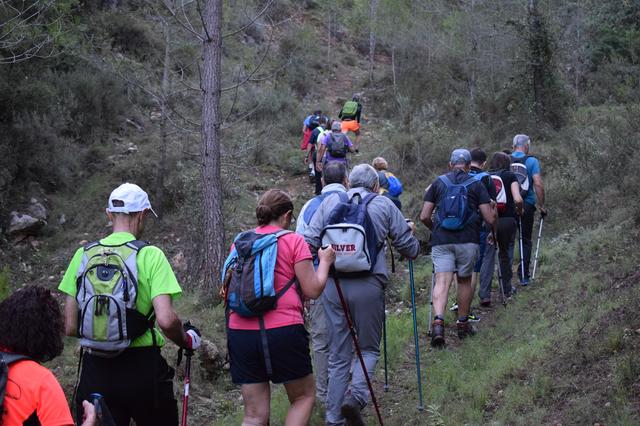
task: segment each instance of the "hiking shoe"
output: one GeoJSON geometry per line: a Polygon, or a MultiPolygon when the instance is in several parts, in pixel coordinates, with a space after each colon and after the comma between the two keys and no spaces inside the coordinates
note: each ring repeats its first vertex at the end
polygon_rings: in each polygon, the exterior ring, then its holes
{"type": "Polygon", "coordinates": [[[458,305],[459,304],[455,303],[448,309],[451,311],[458,311],[458,305]]]}
{"type": "Polygon", "coordinates": [[[363,421],[361,414],[362,406],[356,398],[351,395],[347,395],[344,399],[340,410],[341,414],[345,419],[347,425],[352,426],[364,426],[365,424],[363,421]]]}
{"type": "Polygon", "coordinates": [[[472,336],[476,334],[476,330],[474,326],[472,325],[470,321],[457,321],[457,332],[459,339],[463,339],[469,336],[472,336]]]}
{"type": "Polygon", "coordinates": [[[444,320],[437,319],[432,322],[431,341],[431,346],[435,348],[442,347],[445,345],[444,328],[444,320]]]}
{"type": "Polygon", "coordinates": [[[525,279],[520,281],[520,285],[524,286],[528,286],[530,283],[530,282],[529,278],[523,278],[525,279]]]}
{"type": "Polygon", "coordinates": [[[484,298],[480,300],[480,305],[484,307],[490,307],[491,305],[491,298],[484,298]]]}
{"type": "Polygon", "coordinates": [[[469,322],[475,323],[480,322],[480,317],[477,315],[473,313],[469,313],[467,317],[469,322]]]}

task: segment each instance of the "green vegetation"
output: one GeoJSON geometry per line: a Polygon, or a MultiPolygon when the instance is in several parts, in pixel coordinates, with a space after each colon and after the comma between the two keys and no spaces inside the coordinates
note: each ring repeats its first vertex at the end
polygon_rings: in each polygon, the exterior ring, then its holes
{"type": "MultiPolygon", "coordinates": [[[[640,132],[640,6],[634,1],[563,0],[454,2],[447,0],[420,2],[379,1],[376,23],[369,23],[370,2],[333,0],[277,1],[255,22],[250,21],[266,3],[260,0],[225,2],[224,33],[246,26],[245,30],[224,40],[222,81],[225,88],[245,79],[268,52],[252,83],[222,93],[222,180],[227,238],[253,225],[255,200],[267,188],[280,187],[292,192],[298,209],[311,194],[298,145],[302,117],[316,107],[335,115],[340,103],[354,92],[362,92],[365,106],[361,152],[353,161],[368,161],[381,154],[404,183],[403,203],[408,217],[417,218],[425,187],[442,171],[452,148],[480,146],[489,153],[509,147],[511,135],[523,132],[532,136],[534,153],[541,161],[550,214],[545,226],[539,281],[516,296],[506,309],[497,306],[482,313],[479,336],[459,344],[453,336],[446,351],[430,351],[426,335],[431,266],[425,255],[416,262],[417,303],[427,411],[418,414],[407,267],[401,262],[388,292],[388,348],[391,392],[382,393],[382,361],[377,372],[376,383],[387,424],[637,424],[640,417],[640,364],[636,355],[640,345],[640,297],[635,289],[639,276],[640,192],[634,171],[640,160],[637,137],[640,132]],[[377,44],[372,82],[367,75],[370,28],[374,28],[377,44]],[[535,16],[541,20],[540,32],[531,24],[535,16]],[[543,66],[535,78],[532,64],[543,66]],[[526,8],[537,3],[537,14],[526,8]]],[[[0,213],[5,231],[10,212],[27,205],[35,186],[46,196],[51,215],[42,234],[18,244],[1,238],[0,299],[26,283],[54,286],[79,243],[107,233],[103,211],[108,190],[127,179],[148,189],[153,203],[162,193],[163,219],[148,227],[146,237],[163,249],[177,268],[181,256],[187,261],[176,271],[187,292],[176,306],[183,317],[192,319],[219,348],[225,349],[223,309],[213,304],[214,294],[196,292],[203,272],[199,120],[200,113],[199,70],[200,44],[162,8],[150,2],[129,0],[112,9],[103,2],[61,2],[38,21],[36,36],[51,32],[55,55],[0,65],[0,213]],[[170,91],[162,93],[166,28],[170,28],[170,91]],[[161,114],[163,100],[170,109],[168,122],[161,114]],[[56,19],[61,28],[46,25],[56,19]]],[[[240,394],[225,371],[216,380],[193,374],[193,424],[238,424],[242,410],[240,394]]],[[[68,339],[64,355],[50,363],[70,395],[75,378],[77,340],[68,339]]],[[[273,386],[272,424],[282,424],[288,400],[281,386],[273,386]]],[[[323,424],[322,408],[316,408],[312,424],[323,424]]],[[[170,362],[175,361],[175,346],[163,349],[170,362]]],[[[418,238],[427,243],[429,232],[419,225],[418,238]]],[[[0,59],[10,52],[0,44],[0,59]]]]}

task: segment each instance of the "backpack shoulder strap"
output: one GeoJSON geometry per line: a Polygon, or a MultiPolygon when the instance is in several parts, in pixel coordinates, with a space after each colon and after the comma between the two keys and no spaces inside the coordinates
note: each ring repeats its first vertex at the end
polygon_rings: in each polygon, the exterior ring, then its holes
{"type": "Polygon", "coordinates": [[[86,252],[99,245],[100,245],[100,242],[98,241],[93,241],[95,242],[88,243],[84,245],[84,251],[86,252]]]}
{"type": "Polygon", "coordinates": [[[453,182],[451,181],[447,175],[440,175],[438,179],[448,188],[452,186],[453,186],[453,182]]]}
{"type": "Polygon", "coordinates": [[[341,202],[348,203],[350,200],[350,198],[347,192],[337,191],[339,197],[341,202]]]}
{"type": "Polygon", "coordinates": [[[362,202],[363,206],[364,204],[365,210],[368,205],[374,198],[378,196],[378,194],[373,193],[369,193],[363,198],[362,202]]]}
{"type": "Polygon", "coordinates": [[[461,183],[461,185],[465,187],[465,188],[471,185],[476,182],[481,182],[472,176],[469,176],[466,180],[461,183]]]}
{"type": "Polygon", "coordinates": [[[275,235],[276,239],[278,239],[283,236],[287,234],[293,233],[293,231],[289,230],[287,230],[283,229],[283,230],[276,232],[275,235]]]}
{"type": "Polygon", "coordinates": [[[31,358],[25,355],[4,352],[0,352],[0,362],[4,362],[7,366],[8,365],[21,360],[31,360],[31,358]]]}
{"type": "Polygon", "coordinates": [[[137,252],[138,252],[143,248],[151,244],[148,244],[150,243],[140,240],[134,240],[124,244],[133,249],[137,252]]]}

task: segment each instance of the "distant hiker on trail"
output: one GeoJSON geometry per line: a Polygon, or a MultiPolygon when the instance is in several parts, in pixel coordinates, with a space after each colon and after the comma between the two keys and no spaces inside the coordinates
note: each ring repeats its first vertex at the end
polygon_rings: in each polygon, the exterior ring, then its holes
{"type": "MultiPolygon", "coordinates": [[[[59,356],[63,350],[63,317],[58,303],[49,290],[39,286],[29,286],[17,291],[0,303],[0,424],[8,426],[18,425],[73,426],[74,422],[63,390],[53,373],[41,364],[59,356]],[[8,371],[3,368],[8,365],[8,371]]],[[[85,418],[81,426],[96,426],[95,410],[92,404],[83,400],[85,418]]]]}
{"type": "Polygon", "coordinates": [[[477,210],[489,226],[494,226],[494,214],[487,191],[481,182],[468,174],[472,157],[467,149],[455,149],[451,155],[449,163],[450,172],[437,178],[427,189],[420,219],[432,232],[431,240],[433,265],[435,272],[435,284],[432,295],[432,299],[435,316],[432,326],[431,346],[438,347],[445,345],[444,328],[444,313],[447,301],[449,288],[455,273],[457,276],[458,287],[457,291],[458,313],[457,329],[460,340],[476,333],[468,319],[473,293],[471,278],[475,262],[479,254],[480,223],[477,210]],[[435,209],[435,223],[431,217],[435,209]]]}
{"type": "MultiPolygon", "coordinates": [[[[310,135],[311,131],[319,124],[319,120],[322,114],[322,110],[316,110],[311,114],[307,116],[303,122],[302,132],[303,134],[303,139],[306,135],[310,135]]],[[[305,149],[306,147],[301,148],[305,149]]],[[[307,141],[308,143],[308,136],[307,141]]]]}
{"type": "Polygon", "coordinates": [[[305,163],[312,164],[314,167],[314,174],[315,194],[319,195],[322,188],[321,180],[322,174],[321,169],[318,168],[318,162],[319,158],[318,156],[319,138],[325,134],[328,122],[327,118],[323,116],[320,119],[319,124],[311,133],[307,150],[307,156],[305,159],[305,163]]]}
{"type": "Polygon", "coordinates": [[[399,210],[402,210],[402,205],[399,198],[403,191],[403,186],[399,179],[392,173],[388,171],[388,162],[382,157],[377,157],[372,161],[372,165],[378,174],[380,189],[379,193],[388,198],[394,203],[399,210]]]}
{"type": "Polygon", "coordinates": [[[342,162],[348,169],[348,161],[347,154],[355,152],[353,144],[346,134],[340,132],[341,127],[340,122],[334,121],[331,127],[331,131],[325,133],[318,138],[322,140],[318,145],[318,151],[316,168],[322,171],[323,169],[323,164],[331,161],[342,162]]]}
{"type": "MultiPolygon", "coordinates": [[[[495,209],[496,199],[496,192],[492,177],[489,173],[485,171],[487,157],[485,152],[479,148],[475,148],[470,151],[471,159],[469,174],[481,182],[487,191],[491,201],[491,205],[494,215],[494,223],[497,219],[497,210],[495,209]]],[[[480,224],[479,255],[474,266],[472,278],[472,290],[474,295],[479,280],[486,286],[488,281],[490,283],[494,269],[485,270],[485,276],[481,274],[482,265],[487,245],[487,239],[493,228],[483,221],[481,217],[478,218],[480,224]]],[[[477,322],[481,319],[471,311],[468,316],[469,322],[477,322]]]]}
{"type": "MultiPolygon", "coordinates": [[[[541,169],[539,161],[536,157],[529,155],[531,141],[527,135],[520,134],[513,137],[513,152],[511,156],[512,163],[520,163],[526,166],[528,188],[524,197],[524,209],[521,219],[522,231],[523,253],[520,255],[524,257],[524,272],[519,265],[518,275],[520,279],[521,285],[529,285],[529,269],[531,257],[532,243],[532,235],[534,223],[534,219],[537,203],[541,216],[545,217],[547,213],[545,206],[545,194],[544,187],[541,175],[541,169]]],[[[514,243],[509,250],[513,254],[514,243]]]]}
{"type": "MultiPolygon", "coordinates": [[[[311,333],[311,345],[313,352],[313,360],[316,379],[316,397],[322,404],[326,404],[328,377],[328,366],[329,346],[328,333],[322,301],[322,297],[310,300],[311,333]]],[[[326,164],[323,170],[323,187],[321,195],[312,198],[304,205],[300,211],[296,229],[296,234],[303,235],[307,227],[323,200],[328,196],[337,192],[347,193],[348,184],[345,163],[332,161],[326,164]]]]}
{"type": "Polygon", "coordinates": [[[286,192],[273,189],[263,194],[256,207],[257,229],[239,234],[224,269],[227,307],[229,311],[227,335],[231,374],[233,383],[242,385],[242,395],[244,403],[244,425],[269,425],[271,391],[269,382],[284,384],[290,403],[285,425],[308,425],[315,401],[315,387],[309,350],[309,341],[303,318],[303,297],[315,299],[319,297],[325,286],[330,267],[335,259],[335,253],[332,248],[317,251],[319,262],[316,271],[309,248],[302,237],[288,230],[294,220],[293,214],[294,206],[290,197],[286,192]],[[260,284],[265,293],[273,292],[269,299],[252,291],[248,293],[240,289],[254,288],[254,262],[259,262],[264,279],[260,284]],[[267,300],[271,303],[259,313],[251,310],[250,306],[266,305],[267,300]],[[256,247],[261,247],[259,258],[255,257],[256,247]]]}
{"type": "Polygon", "coordinates": [[[493,177],[498,176],[503,186],[506,199],[503,204],[498,196],[497,210],[498,214],[497,231],[497,242],[487,245],[480,274],[480,282],[479,297],[483,306],[491,306],[491,287],[495,266],[495,258],[496,244],[499,252],[499,266],[502,279],[502,290],[506,299],[512,295],[512,258],[509,252],[509,247],[515,240],[517,225],[517,217],[522,212],[523,200],[520,194],[520,188],[516,176],[510,170],[510,156],[502,152],[496,152],[490,161],[489,168],[493,177]]]}
{"type": "Polygon", "coordinates": [[[309,176],[312,183],[315,181],[314,172],[314,165],[309,160],[309,155],[308,151],[309,143],[312,131],[320,124],[320,118],[322,113],[320,110],[316,110],[314,113],[306,117],[303,123],[302,131],[303,135],[300,144],[300,148],[305,152],[304,163],[308,165],[309,171],[309,176]]]}
{"type": "MultiPolygon", "coordinates": [[[[384,315],[384,289],[389,280],[384,247],[385,241],[390,238],[394,246],[404,257],[415,258],[419,252],[419,242],[413,234],[414,225],[406,222],[402,214],[388,198],[377,195],[379,188],[377,172],[369,164],[361,164],[354,167],[349,176],[351,188],[347,194],[339,193],[330,195],[322,202],[305,233],[305,240],[315,249],[327,244],[337,248],[335,268],[359,339],[359,344],[368,373],[373,375],[380,353],[381,334],[384,315]],[[356,223],[353,218],[362,217],[363,223],[356,223]],[[365,229],[364,237],[358,229],[365,229]]],[[[370,397],[363,371],[354,353],[354,348],[345,314],[342,308],[334,280],[330,277],[322,297],[329,333],[329,379],[326,410],[326,424],[343,424],[346,419],[349,424],[362,424],[360,411],[367,403],[370,397]]]]}
{"type": "Polygon", "coordinates": [[[172,301],[181,294],[181,289],[166,257],[159,248],[140,241],[148,214],[153,212],[146,192],[136,185],[125,182],[110,194],[106,211],[113,228],[113,234],[77,250],[59,286],[59,290],[66,294],[65,311],[65,330],[67,335],[81,338],[81,368],[76,390],[76,404],[80,409],[82,401],[95,392],[102,394],[117,425],[129,425],[131,418],[139,425],[177,425],[178,411],[173,389],[174,370],[168,366],[160,351],[166,340],[154,326],[155,321],[166,336],[182,348],[197,349],[201,342],[200,332],[192,326],[184,326],[172,307],[172,301]]]}
{"type": "Polygon", "coordinates": [[[344,133],[353,132],[355,135],[355,148],[358,149],[359,144],[358,144],[360,133],[360,125],[362,110],[362,105],[360,101],[360,97],[358,94],[354,94],[351,100],[346,102],[341,109],[337,117],[341,120],[341,131],[344,133]]]}

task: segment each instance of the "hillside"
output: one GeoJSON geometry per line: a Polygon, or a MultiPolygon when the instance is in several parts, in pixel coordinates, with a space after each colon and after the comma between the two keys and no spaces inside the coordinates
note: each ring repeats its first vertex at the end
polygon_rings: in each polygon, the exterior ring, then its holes
{"type": "MultiPolygon", "coordinates": [[[[225,47],[224,62],[229,82],[259,62],[259,53],[269,48],[264,83],[242,88],[236,98],[222,98],[229,116],[240,119],[223,131],[223,188],[227,242],[239,231],[253,226],[255,202],[263,191],[276,187],[290,192],[298,210],[312,194],[298,146],[302,118],[316,107],[335,115],[343,101],[356,92],[363,95],[364,116],[361,152],[351,158],[354,165],[382,154],[405,184],[404,213],[416,220],[425,188],[444,168],[452,148],[480,146],[489,153],[509,147],[510,136],[523,130],[534,138],[533,151],[542,163],[550,215],[545,223],[539,274],[534,285],[521,289],[508,305],[476,310],[482,316],[477,337],[459,344],[448,316],[448,349],[437,352],[428,347],[427,318],[431,270],[426,227],[419,226],[418,235],[425,247],[415,264],[425,411],[418,412],[407,261],[399,262],[387,295],[390,392],[383,392],[382,359],[374,383],[386,424],[638,424],[640,411],[640,294],[635,287],[640,279],[640,194],[630,171],[640,158],[637,149],[640,107],[638,6],[616,9],[614,2],[542,2],[541,9],[552,38],[547,111],[537,118],[525,58],[529,51],[523,28],[526,10],[498,2],[434,2],[431,9],[417,2],[382,2],[373,82],[368,77],[367,2],[280,1],[267,17],[286,21],[269,36],[266,16],[225,47]],[[326,11],[335,16],[342,12],[329,33],[326,11]],[[583,29],[587,41],[573,38],[575,28],[583,29]]],[[[35,201],[47,210],[47,225],[22,240],[4,233],[0,246],[0,296],[25,285],[56,286],[77,246],[109,233],[104,208],[110,189],[128,179],[149,188],[154,203],[161,146],[168,150],[162,219],[147,228],[145,238],[164,250],[186,291],[176,307],[182,317],[191,319],[225,356],[224,315],[212,291],[201,291],[201,191],[198,132],[174,129],[163,139],[157,103],[129,81],[123,81],[107,66],[86,65],[86,41],[78,42],[76,53],[0,69],[6,89],[2,125],[12,143],[3,142],[0,181],[2,228],[7,231],[11,211],[31,211],[35,201]],[[33,79],[17,80],[21,72],[33,79]]],[[[106,54],[126,59],[132,75],[161,69],[163,47],[154,9],[133,0],[115,12],[95,7],[77,10],[78,27],[106,54]]],[[[194,425],[240,424],[243,400],[225,368],[201,368],[199,361],[193,372],[190,421],[194,425]]],[[[67,338],[64,355],[48,364],[71,396],[77,368],[77,340],[67,338]]],[[[265,2],[226,5],[227,27],[241,27],[265,2]]],[[[180,67],[196,56],[198,47],[173,23],[175,58],[180,67]]],[[[288,403],[281,386],[273,386],[272,425],[282,424],[288,403]]],[[[197,92],[171,98],[181,112],[197,118],[200,106],[197,92]]],[[[162,352],[174,364],[176,347],[169,343],[162,352]]],[[[317,406],[311,424],[324,424],[322,410],[317,406]]],[[[368,424],[377,424],[370,406],[365,411],[368,424]]],[[[175,394],[179,395],[183,371],[179,367],[175,394]]],[[[190,85],[199,77],[193,69],[186,72],[190,85]]]]}

